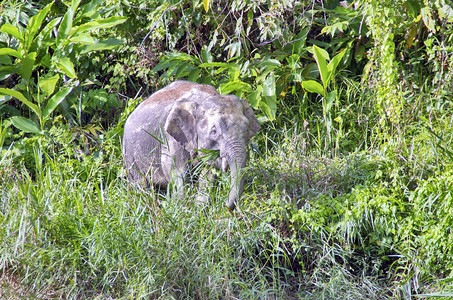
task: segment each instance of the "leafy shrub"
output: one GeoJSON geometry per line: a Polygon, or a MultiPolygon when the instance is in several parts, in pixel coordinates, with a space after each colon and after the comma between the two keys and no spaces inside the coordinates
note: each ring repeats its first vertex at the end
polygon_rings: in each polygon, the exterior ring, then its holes
{"type": "Polygon", "coordinates": [[[80,84],[77,77],[74,65],[74,61],[87,53],[94,51],[109,49],[119,45],[121,41],[114,39],[106,39],[102,41],[95,41],[90,34],[93,30],[108,28],[125,21],[124,17],[112,17],[101,19],[92,12],[99,5],[99,1],[94,1],[79,7],[81,1],[74,1],[63,16],[46,19],[54,3],[46,5],[35,15],[29,18],[27,25],[24,29],[8,24],[3,24],[0,30],[11,36],[11,46],[0,48],[0,56],[4,57],[5,66],[3,70],[9,70],[9,74],[3,74],[4,79],[17,74],[17,79],[13,82],[12,86],[0,88],[0,93],[6,96],[1,100],[6,101],[13,97],[18,100],[30,110],[11,118],[12,124],[22,131],[29,133],[42,133],[51,117],[52,113],[73,89],[80,84]],[[52,32],[55,28],[57,32],[56,37],[52,32]],[[31,118],[25,117],[31,113],[31,118]],[[12,62],[9,57],[14,57],[12,62]]]}

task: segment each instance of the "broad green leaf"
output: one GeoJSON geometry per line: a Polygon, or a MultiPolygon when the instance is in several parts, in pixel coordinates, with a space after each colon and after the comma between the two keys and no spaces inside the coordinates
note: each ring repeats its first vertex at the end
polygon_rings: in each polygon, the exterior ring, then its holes
{"type": "Polygon", "coordinates": [[[70,33],[73,29],[73,25],[74,15],[81,1],[82,0],[73,0],[71,6],[67,11],[64,16],[58,29],[57,38],[57,44],[60,45],[65,43],[70,33]]]}
{"type": "Polygon", "coordinates": [[[268,119],[268,120],[272,120],[271,121],[275,119],[275,114],[277,109],[276,104],[272,101],[267,101],[266,97],[262,97],[259,106],[260,108],[264,113],[268,119]]]}
{"type": "Polygon", "coordinates": [[[194,63],[198,65],[201,63],[196,57],[185,53],[171,53],[167,55],[168,60],[175,60],[173,61],[179,60],[188,61],[194,63]]]}
{"type": "Polygon", "coordinates": [[[14,37],[23,43],[24,40],[22,35],[18,28],[9,24],[5,24],[1,27],[0,31],[1,31],[14,37]]]}
{"type": "Polygon", "coordinates": [[[251,86],[248,84],[244,82],[237,80],[235,81],[231,81],[224,84],[221,84],[219,88],[220,93],[225,95],[234,92],[240,92],[240,93],[252,91],[251,86]]]}
{"type": "Polygon", "coordinates": [[[73,28],[71,32],[70,31],[70,36],[74,36],[78,33],[89,31],[96,29],[106,28],[110,28],[119,24],[124,23],[127,19],[127,17],[115,16],[104,19],[90,22],[88,22],[84,24],[73,28]]]}
{"type": "Polygon", "coordinates": [[[96,22],[99,24],[97,28],[110,28],[117,25],[124,23],[127,19],[127,17],[119,16],[113,16],[105,19],[97,20],[96,22]]]}
{"type": "Polygon", "coordinates": [[[37,32],[41,26],[43,21],[50,10],[53,3],[51,3],[46,6],[36,15],[30,18],[27,27],[26,31],[24,34],[25,48],[27,52],[37,32]]]}
{"type": "Polygon", "coordinates": [[[37,123],[31,120],[21,116],[14,116],[10,118],[10,119],[13,125],[20,130],[27,133],[31,133],[40,134],[41,132],[37,123]]]}
{"type": "Polygon", "coordinates": [[[259,85],[258,85],[253,92],[252,92],[248,95],[247,99],[251,107],[255,108],[256,109],[260,105],[261,97],[263,90],[263,86],[259,85]]]}
{"type": "Polygon", "coordinates": [[[66,57],[61,57],[56,61],[54,62],[57,68],[61,70],[66,75],[71,78],[76,78],[77,76],[75,72],[73,63],[66,57]]]}
{"type": "MultiPolygon", "coordinates": [[[[52,34],[62,18],[56,18],[49,21],[39,33],[35,39],[33,40],[28,49],[28,52],[38,52],[38,57],[42,57],[44,55],[49,55],[48,48],[52,46],[56,43],[56,40],[52,34]]],[[[42,66],[44,65],[39,64],[42,66]]],[[[41,59],[38,60],[41,61],[41,59]]],[[[49,66],[44,66],[47,67],[49,66]]]]}
{"type": "Polygon", "coordinates": [[[28,101],[26,97],[21,93],[17,91],[10,89],[4,88],[0,88],[0,94],[9,95],[23,102],[28,101]]]}
{"type": "Polygon", "coordinates": [[[108,50],[116,48],[124,43],[120,40],[113,38],[112,38],[100,41],[96,41],[96,42],[90,45],[85,46],[81,51],[81,54],[95,51],[108,50]]]}
{"type": "Polygon", "coordinates": [[[269,73],[269,74],[266,78],[263,83],[263,91],[261,100],[260,104],[260,107],[264,108],[264,111],[270,120],[274,120],[277,108],[276,103],[275,82],[275,78],[274,73],[269,73]]]}
{"type": "Polygon", "coordinates": [[[33,70],[35,66],[35,62],[37,53],[35,52],[31,52],[33,53],[30,53],[22,59],[20,66],[20,68],[18,72],[26,82],[28,85],[33,70]]]}
{"type": "Polygon", "coordinates": [[[23,94],[18,91],[6,88],[0,88],[0,94],[10,95],[11,96],[19,100],[29,107],[36,115],[40,117],[41,116],[41,112],[38,106],[35,104],[29,101],[23,94]]]}
{"type": "Polygon", "coordinates": [[[38,79],[38,84],[39,88],[43,91],[46,96],[49,96],[54,92],[56,84],[58,81],[60,77],[57,73],[56,75],[55,75],[51,77],[42,77],[38,79]]]}
{"type": "Polygon", "coordinates": [[[336,55],[329,63],[328,66],[327,66],[330,73],[335,73],[336,69],[338,65],[341,61],[341,60],[345,54],[346,53],[346,49],[344,49],[336,55]]]}
{"type": "Polygon", "coordinates": [[[48,102],[46,106],[43,111],[43,119],[46,120],[57,106],[58,106],[72,90],[72,87],[69,87],[57,92],[48,102]]]}
{"type": "Polygon", "coordinates": [[[335,56],[329,63],[327,67],[329,72],[328,71],[329,76],[327,81],[327,85],[329,84],[331,79],[335,76],[336,70],[338,66],[346,52],[346,49],[344,49],[335,56]]]}
{"type": "Polygon", "coordinates": [[[203,3],[205,11],[208,12],[210,4],[210,0],[203,0],[203,3]]]}
{"type": "Polygon", "coordinates": [[[306,80],[308,81],[303,81],[301,84],[303,88],[312,93],[317,93],[323,96],[325,96],[324,91],[324,89],[322,85],[316,81],[312,80],[306,80]]]}
{"type": "Polygon", "coordinates": [[[22,57],[20,53],[16,50],[9,48],[0,48],[0,55],[8,55],[13,56],[17,58],[21,58],[22,57]]]}
{"type": "MultiPolygon", "coordinates": [[[[319,52],[321,55],[325,60],[326,61],[330,61],[330,57],[328,52],[325,49],[321,48],[316,44],[315,44],[317,47],[319,51],[319,52]]],[[[310,53],[313,53],[313,48],[312,48],[310,53]]]]}
{"type": "Polygon", "coordinates": [[[327,89],[329,73],[328,70],[326,60],[319,47],[315,45],[313,45],[313,55],[318,66],[318,68],[324,88],[325,89],[327,89]]]}
{"type": "Polygon", "coordinates": [[[57,45],[61,45],[62,41],[66,40],[69,34],[69,33],[72,29],[73,20],[74,14],[74,10],[70,7],[65,14],[62,20],[58,29],[57,40],[57,45]]]}
{"type": "Polygon", "coordinates": [[[90,44],[94,44],[95,42],[95,41],[89,34],[85,33],[80,33],[82,34],[77,35],[74,37],[70,38],[70,41],[73,43],[90,44]]]}

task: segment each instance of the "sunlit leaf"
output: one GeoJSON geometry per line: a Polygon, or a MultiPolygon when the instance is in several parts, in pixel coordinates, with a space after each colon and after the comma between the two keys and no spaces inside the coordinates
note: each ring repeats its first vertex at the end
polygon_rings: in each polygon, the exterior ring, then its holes
{"type": "Polygon", "coordinates": [[[89,34],[85,33],[80,33],[82,34],[77,35],[74,37],[70,38],[70,41],[73,43],[90,44],[94,44],[95,42],[95,41],[89,34]]]}
{"type": "Polygon", "coordinates": [[[0,56],[3,55],[8,55],[13,56],[17,58],[21,58],[22,57],[20,53],[16,50],[9,48],[0,48],[0,56]]]}
{"type": "Polygon", "coordinates": [[[247,99],[251,107],[255,108],[255,109],[259,107],[261,99],[263,88],[261,85],[258,85],[255,89],[254,91],[249,94],[248,95],[247,99]]]}
{"type": "Polygon", "coordinates": [[[313,55],[317,64],[321,79],[325,90],[327,87],[329,74],[325,57],[319,47],[315,45],[313,45],[313,55]]]}
{"type": "Polygon", "coordinates": [[[260,106],[266,114],[270,120],[274,120],[277,109],[276,101],[275,84],[275,78],[274,73],[270,73],[266,78],[263,83],[263,91],[260,106]]]}
{"type": "Polygon", "coordinates": [[[205,11],[208,12],[210,4],[210,0],[203,0],[203,3],[205,11]]]}
{"type": "Polygon", "coordinates": [[[327,67],[328,69],[328,73],[327,86],[335,75],[336,71],[336,70],[338,66],[346,52],[346,49],[345,49],[340,52],[334,57],[332,59],[329,63],[327,67]]]}
{"type": "Polygon", "coordinates": [[[114,38],[110,38],[110,39],[103,40],[101,41],[97,41],[92,44],[86,46],[81,50],[81,54],[95,51],[108,50],[116,48],[124,43],[120,40],[114,38]]]}
{"type": "Polygon", "coordinates": [[[58,74],[55,75],[51,77],[43,77],[39,78],[38,83],[39,88],[47,95],[45,96],[50,96],[54,91],[56,84],[58,81],[60,77],[58,74]]]}
{"type": "Polygon", "coordinates": [[[325,95],[323,86],[318,82],[313,80],[306,80],[308,81],[303,81],[301,84],[303,88],[309,92],[313,93],[317,93],[323,96],[325,95]]]}
{"type": "Polygon", "coordinates": [[[110,28],[119,24],[124,23],[127,19],[127,17],[115,16],[104,19],[90,22],[89,22],[79,26],[73,28],[71,32],[70,31],[70,36],[74,36],[79,33],[90,31],[96,29],[106,28],[110,28]]]}
{"type": "Polygon", "coordinates": [[[32,72],[35,66],[35,62],[37,54],[36,52],[31,52],[33,53],[30,53],[22,59],[20,66],[20,68],[18,72],[27,83],[29,82],[32,72]]]}
{"type": "Polygon", "coordinates": [[[74,10],[70,7],[66,12],[62,20],[58,29],[57,40],[57,44],[61,44],[68,36],[70,31],[72,28],[74,14],[74,10]]]}
{"type": "Polygon", "coordinates": [[[73,63],[66,57],[62,57],[60,58],[54,62],[58,69],[59,69],[67,76],[71,78],[76,78],[77,76],[75,72],[73,63]]]}
{"type": "Polygon", "coordinates": [[[223,94],[229,94],[233,92],[237,92],[241,93],[246,92],[250,92],[252,91],[251,86],[247,83],[237,80],[235,81],[230,81],[224,84],[220,84],[219,91],[223,94]]]}
{"type": "Polygon", "coordinates": [[[21,33],[18,28],[9,24],[4,24],[0,29],[0,31],[10,35],[14,37],[20,41],[23,42],[23,37],[21,33]]]}
{"type": "Polygon", "coordinates": [[[41,26],[43,21],[52,7],[53,3],[50,3],[41,10],[38,14],[34,16],[29,19],[27,28],[25,33],[24,34],[24,38],[25,48],[28,52],[29,47],[31,44],[37,32],[41,26]]]}

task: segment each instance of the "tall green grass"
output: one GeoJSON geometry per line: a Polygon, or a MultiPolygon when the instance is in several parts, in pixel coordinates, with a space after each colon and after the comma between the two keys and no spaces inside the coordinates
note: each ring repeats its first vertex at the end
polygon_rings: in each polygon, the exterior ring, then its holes
{"type": "MultiPolygon", "coordinates": [[[[173,197],[164,191],[156,193],[129,186],[123,172],[119,141],[113,130],[105,135],[110,137],[86,150],[86,144],[76,143],[70,130],[53,128],[48,135],[26,138],[10,147],[3,147],[0,158],[0,241],[0,295],[15,297],[21,293],[29,297],[97,298],[194,299],[278,299],[295,298],[318,299],[364,299],[407,298],[418,294],[446,296],[451,289],[451,216],[453,187],[452,180],[452,136],[451,115],[439,114],[415,119],[411,115],[401,130],[376,137],[371,125],[375,119],[366,106],[353,107],[354,97],[342,99],[346,108],[340,117],[357,116],[354,121],[347,121],[329,131],[342,136],[328,140],[321,125],[322,115],[314,109],[299,115],[290,108],[285,112],[293,121],[277,127],[267,123],[252,141],[245,191],[237,211],[232,216],[223,206],[229,190],[228,174],[224,174],[207,190],[211,201],[204,203],[196,202],[197,186],[188,184],[184,199],[173,197]]],[[[357,95],[357,90],[352,89],[345,94],[357,95]]]]}
{"type": "MultiPolygon", "coordinates": [[[[37,294],[49,289],[63,297],[78,298],[130,296],[136,298],[148,297],[200,298],[204,299],[238,297],[253,298],[265,295],[284,295],[288,288],[283,275],[275,271],[285,267],[275,264],[281,254],[277,248],[279,236],[256,215],[245,210],[232,217],[225,209],[222,198],[227,196],[217,188],[212,189],[213,203],[200,204],[195,201],[195,190],[189,190],[184,200],[161,194],[157,195],[129,187],[125,179],[121,176],[107,182],[102,162],[79,166],[79,173],[68,173],[62,160],[51,158],[49,153],[42,153],[37,149],[34,153],[36,169],[32,177],[25,168],[17,170],[2,182],[1,223],[1,269],[22,278],[23,284],[32,286],[37,294]]],[[[110,157],[111,166],[121,167],[120,157],[110,157]]]]}

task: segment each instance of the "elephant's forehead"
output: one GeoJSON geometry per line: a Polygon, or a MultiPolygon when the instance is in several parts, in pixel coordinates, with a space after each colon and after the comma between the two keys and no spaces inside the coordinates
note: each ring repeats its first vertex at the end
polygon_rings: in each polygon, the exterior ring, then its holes
{"type": "Polygon", "coordinates": [[[239,107],[233,106],[220,106],[222,107],[209,108],[203,113],[208,119],[215,123],[217,123],[223,128],[230,127],[234,125],[242,126],[247,120],[243,114],[239,107]]]}
{"type": "Polygon", "coordinates": [[[213,107],[215,108],[210,108],[206,109],[204,113],[208,118],[217,119],[221,119],[226,122],[230,122],[233,121],[242,115],[238,109],[233,107],[213,107]]]}
{"type": "Polygon", "coordinates": [[[221,115],[232,115],[242,113],[242,104],[238,101],[234,101],[228,96],[219,95],[216,97],[214,97],[203,103],[206,113],[214,115],[216,114],[221,115]]]}

